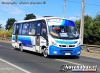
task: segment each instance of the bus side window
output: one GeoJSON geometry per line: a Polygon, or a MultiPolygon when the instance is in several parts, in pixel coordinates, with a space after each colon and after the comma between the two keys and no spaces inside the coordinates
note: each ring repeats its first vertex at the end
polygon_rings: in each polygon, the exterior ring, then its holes
{"type": "Polygon", "coordinates": [[[16,34],[16,24],[14,24],[13,33],[14,34],[16,34]]]}
{"type": "Polygon", "coordinates": [[[14,35],[19,34],[19,24],[14,24],[13,33],[14,35]]]}
{"type": "Polygon", "coordinates": [[[16,24],[15,29],[15,35],[18,34],[19,34],[19,29],[20,25],[18,24],[16,24]]]}
{"type": "Polygon", "coordinates": [[[46,37],[47,34],[46,25],[45,23],[42,23],[42,30],[41,35],[44,37],[46,37]]]}
{"type": "Polygon", "coordinates": [[[18,24],[20,25],[19,30],[19,34],[21,34],[22,30],[22,23],[18,24]]]}
{"type": "Polygon", "coordinates": [[[28,23],[24,23],[23,25],[22,32],[23,35],[28,35],[29,34],[29,30],[28,27],[29,29],[29,24],[28,23]]]}
{"type": "Polygon", "coordinates": [[[36,22],[31,22],[30,24],[29,31],[29,35],[36,35],[36,22]]]}
{"type": "Polygon", "coordinates": [[[40,34],[41,32],[41,23],[37,23],[37,35],[42,35],[40,34]]]}

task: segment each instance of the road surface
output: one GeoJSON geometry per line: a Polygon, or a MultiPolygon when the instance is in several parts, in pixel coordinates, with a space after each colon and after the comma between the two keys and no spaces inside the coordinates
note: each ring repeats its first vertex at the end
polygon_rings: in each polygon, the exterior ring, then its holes
{"type": "MultiPolygon", "coordinates": [[[[98,65],[97,72],[92,72],[93,73],[100,73],[100,59],[93,58],[82,56],[81,55],[80,59],[75,59],[71,57],[72,58],[66,57],[55,57],[45,58],[40,54],[39,54],[32,52],[27,51],[21,52],[19,50],[15,49],[14,50],[10,43],[8,43],[0,42],[0,73],[61,73],[63,72],[59,71],[60,67],[61,66],[65,64],[73,66],[76,65],[87,65],[89,66],[98,65]]],[[[73,72],[70,70],[69,69],[68,73],[74,73],[75,72],[73,72]]],[[[79,73],[86,73],[84,72],[78,72],[79,73]]],[[[91,72],[85,72],[87,73],[91,73],[91,72]]],[[[65,72],[63,73],[67,73],[68,72],[65,72]]],[[[75,73],[76,73],[77,73],[76,71],[75,73]]]]}

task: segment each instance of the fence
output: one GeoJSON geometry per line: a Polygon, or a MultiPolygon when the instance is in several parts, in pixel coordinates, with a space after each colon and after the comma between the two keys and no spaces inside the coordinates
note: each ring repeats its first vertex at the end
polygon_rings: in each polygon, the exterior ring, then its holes
{"type": "Polygon", "coordinates": [[[83,44],[82,46],[82,50],[84,50],[88,52],[99,53],[100,55],[100,46],[98,45],[91,45],[83,44]]]}
{"type": "Polygon", "coordinates": [[[11,38],[10,37],[6,38],[4,38],[0,37],[0,40],[3,41],[11,41],[11,38]]]}

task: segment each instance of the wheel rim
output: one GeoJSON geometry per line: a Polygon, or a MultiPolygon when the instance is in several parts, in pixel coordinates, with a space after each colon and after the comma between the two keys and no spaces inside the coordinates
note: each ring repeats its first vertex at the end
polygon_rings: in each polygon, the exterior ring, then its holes
{"type": "Polygon", "coordinates": [[[45,58],[46,57],[48,56],[47,51],[48,50],[44,50],[43,54],[45,58]]]}
{"type": "Polygon", "coordinates": [[[22,53],[23,49],[22,46],[20,46],[20,50],[22,53]]]}

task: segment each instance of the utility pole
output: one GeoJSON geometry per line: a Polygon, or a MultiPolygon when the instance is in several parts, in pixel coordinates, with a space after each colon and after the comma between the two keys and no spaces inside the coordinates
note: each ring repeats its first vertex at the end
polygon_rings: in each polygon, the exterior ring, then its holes
{"type": "Polygon", "coordinates": [[[80,31],[80,44],[83,45],[84,32],[84,10],[85,6],[84,3],[85,5],[85,0],[82,0],[82,11],[81,18],[80,31]]]}
{"type": "Polygon", "coordinates": [[[63,15],[63,19],[65,17],[66,11],[66,0],[64,0],[64,4],[63,15]]]}

